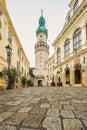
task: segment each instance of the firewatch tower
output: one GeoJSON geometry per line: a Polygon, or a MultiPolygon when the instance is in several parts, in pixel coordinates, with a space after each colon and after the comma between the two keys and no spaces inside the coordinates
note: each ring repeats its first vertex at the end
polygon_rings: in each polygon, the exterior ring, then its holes
{"type": "Polygon", "coordinates": [[[45,26],[45,20],[43,16],[43,10],[41,10],[41,15],[38,22],[39,24],[38,29],[37,27],[36,33],[37,43],[35,45],[35,68],[34,73],[35,77],[34,84],[36,86],[46,86],[47,74],[47,70],[45,64],[46,60],[48,59],[49,51],[49,45],[47,43],[48,35],[48,31],[46,27],[45,26]]]}

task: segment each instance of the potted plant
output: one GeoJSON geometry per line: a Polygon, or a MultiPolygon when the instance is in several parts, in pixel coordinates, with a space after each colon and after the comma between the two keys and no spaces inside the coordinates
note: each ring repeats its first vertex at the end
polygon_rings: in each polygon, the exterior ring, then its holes
{"type": "Polygon", "coordinates": [[[51,86],[55,86],[54,78],[54,74],[53,76],[51,86]]]}
{"type": "Polygon", "coordinates": [[[26,76],[22,76],[21,81],[23,87],[25,87],[27,79],[26,76]]]}
{"type": "Polygon", "coordinates": [[[26,82],[27,84],[27,86],[33,86],[33,85],[32,81],[28,79],[26,82]]]}
{"type": "Polygon", "coordinates": [[[9,75],[9,77],[10,81],[9,79],[10,83],[10,88],[14,88],[16,79],[18,75],[18,74],[15,68],[11,68],[9,71],[7,68],[4,68],[2,72],[5,78],[8,77],[8,73],[9,75]]]}
{"type": "Polygon", "coordinates": [[[59,76],[58,79],[57,86],[62,86],[62,83],[59,76]]]}

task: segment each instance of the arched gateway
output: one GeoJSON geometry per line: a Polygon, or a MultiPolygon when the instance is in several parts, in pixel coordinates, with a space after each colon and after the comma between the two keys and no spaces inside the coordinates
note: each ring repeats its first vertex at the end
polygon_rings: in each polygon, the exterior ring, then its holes
{"type": "Polygon", "coordinates": [[[42,80],[38,80],[38,86],[42,86],[42,80]]]}
{"type": "Polygon", "coordinates": [[[82,69],[81,65],[77,64],[74,66],[75,71],[74,75],[75,73],[75,84],[80,84],[82,80],[82,78],[81,69],[82,69]]]}
{"type": "Polygon", "coordinates": [[[70,70],[67,66],[65,69],[65,78],[66,84],[70,84],[70,70]]]}

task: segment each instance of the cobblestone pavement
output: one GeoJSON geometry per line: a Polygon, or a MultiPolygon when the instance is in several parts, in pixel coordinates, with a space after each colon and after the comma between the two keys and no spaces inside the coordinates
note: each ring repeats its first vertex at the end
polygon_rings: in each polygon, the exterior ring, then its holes
{"type": "Polygon", "coordinates": [[[79,87],[31,87],[29,88],[19,88],[11,90],[1,91],[0,92],[0,130],[87,130],[87,88],[79,87]]]}

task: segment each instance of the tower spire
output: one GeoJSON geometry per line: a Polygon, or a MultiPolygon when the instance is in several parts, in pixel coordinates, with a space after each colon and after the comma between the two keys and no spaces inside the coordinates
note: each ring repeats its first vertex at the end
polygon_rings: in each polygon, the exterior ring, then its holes
{"type": "Polygon", "coordinates": [[[43,16],[43,9],[41,9],[41,16],[43,16]]]}

